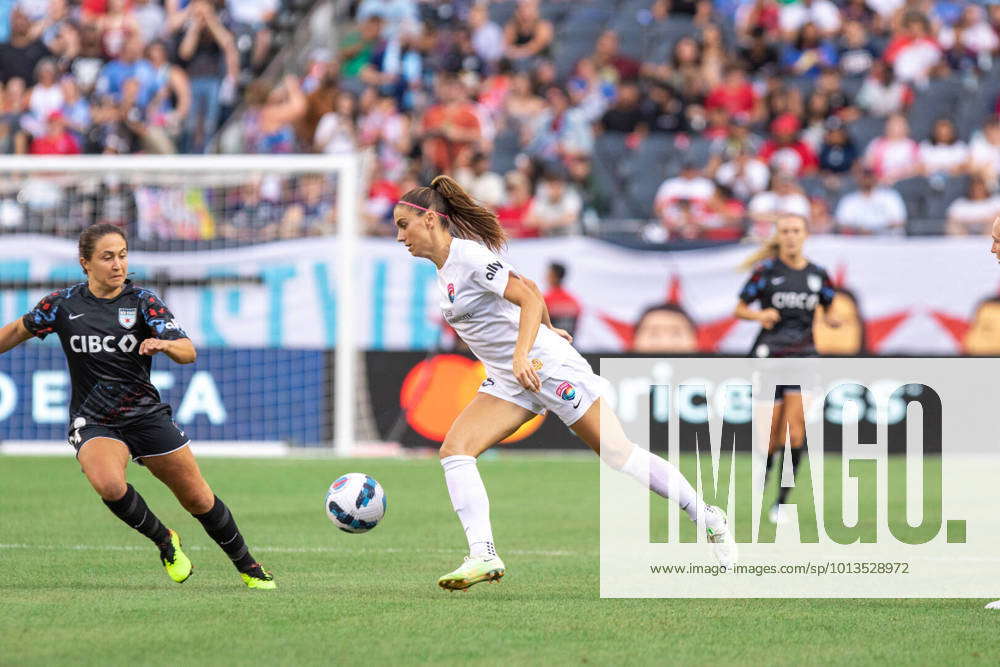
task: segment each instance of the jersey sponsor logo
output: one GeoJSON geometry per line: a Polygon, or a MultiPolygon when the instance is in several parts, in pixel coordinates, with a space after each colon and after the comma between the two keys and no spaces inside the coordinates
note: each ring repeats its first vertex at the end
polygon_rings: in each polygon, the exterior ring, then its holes
{"type": "Polygon", "coordinates": [[[499,262],[492,262],[486,266],[486,276],[487,280],[493,280],[497,272],[502,268],[502,264],[499,262]]]}
{"type": "Polygon", "coordinates": [[[807,285],[812,292],[819,292],[822,287],[822,280],[820,276],[816,274],[810,274],[807,278],[807,285]]]}
{"type": "Polygon", "coordinates": [[[135,325],[137,309],[135,308],[119,308],[118,313],[118,319],[119,323],[123,328],[130,329],[135,325]]]}
{"type": "Polygon", "coordinates": [[[85,315],[87,313],[79,313],[77,314],[70,314],[68,318],[70,320],[74,320],[85,315]]]}
{"type": "Polygon", "coordinates": [[[562,399],[566,401],[572,401],[576,396],[576,389],[570,382],[564,381],[558,385],[558,386],[555,390],[555,394],[562,399]]]}
{"type": "Polygon", "coordinates": [[[818,295],[801,292],[778,292],[773,295],[771,300],[773,307],[780,309],[800,309],[809,311],[814,310],[818,302],[818,295]]]}
{"type": "Polygon", "coordinates": [[[455,287],[453,283],[449,283],[447,286],[447,292],[450,303],[454,303],[456,296],[455,287]]]}
{"type": "Polygon", "coordinates": [[[114,336],[86,335],[75,335],[70,337],[69,342],[71,350],[78,353],[93,354],[104,352],[109,353],[120,351],[126,353],[132,352],[139,343],[133,334],[128,334],[118,339],[114,336]]]}

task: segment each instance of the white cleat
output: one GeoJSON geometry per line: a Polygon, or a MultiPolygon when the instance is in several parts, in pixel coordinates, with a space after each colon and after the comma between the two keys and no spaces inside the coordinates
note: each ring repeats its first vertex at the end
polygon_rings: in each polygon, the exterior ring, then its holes
{"type": "Polygon", "coordinates": [[[995,610],[1000,610],[1000,600],[997,600],[986,605],[985,607],[986,609],[995,610]]]}
{"type": "Polygon", "coordinates": [[[738,549],[728,523],[725,513],[718,506],[705,506],[705,520],[708,539],[713,545],[714,554],[720,564],[728,569],[733,567],[738,559],[738,549]]]}
{"type": "Polygon", "coordinates": [[[779,525],[788,523],[789,519],[788,515],[783,506],[775,505],[770,510],[768,514],[768,520],[773,524],[779,525]]]}

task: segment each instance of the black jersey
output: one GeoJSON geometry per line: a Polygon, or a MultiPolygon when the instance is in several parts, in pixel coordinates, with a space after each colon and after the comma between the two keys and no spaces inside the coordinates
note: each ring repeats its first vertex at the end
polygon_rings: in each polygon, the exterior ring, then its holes
{"type": "Polygon", "coordinates": [[[126,425],[144,416],[168,409],[150,380],[151,356],[138,354],[140,345],[147,337],[173,340],[187,337],[163,302],[153,293],[126,281],[123,291],[115,298],[108,299],[95,297],[84,282],[52,293],[42,299],[34,309],[22,318],[27,331],[42,339],[52,332],[59,336],[67,361],[72,383],[72,395],[70,405],[70,424],[82,417],[88,423],[108,425],[126,425]]]}
{"type": "Polygon", "coordinates": [[[770,330],[762,329],[753,346],[752,355],[762,357],[799,356],[816,355],[812,331],[813,319],[817,305],[829,306],[834,296],[834,289],[826,270],[810,262],[803,270],[795,270],[776,258],[767,260],[758,265],[740,293],[740,299],[748,305],[758,300],[762,309],[773,308],[778,310],[781,318],[770,330]]]}

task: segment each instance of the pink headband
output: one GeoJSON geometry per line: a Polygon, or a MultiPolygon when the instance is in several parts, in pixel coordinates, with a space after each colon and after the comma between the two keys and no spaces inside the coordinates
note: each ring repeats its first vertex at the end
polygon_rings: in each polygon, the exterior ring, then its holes
{"type": "Polygon", "coordinates": [[[400,200],[397,203],[397,205],[407,205],[426,212],[435,212],[440,216],[444,218],[448,218],[449,216],[445,214],[423,207],[413,203],[400,200]]]}

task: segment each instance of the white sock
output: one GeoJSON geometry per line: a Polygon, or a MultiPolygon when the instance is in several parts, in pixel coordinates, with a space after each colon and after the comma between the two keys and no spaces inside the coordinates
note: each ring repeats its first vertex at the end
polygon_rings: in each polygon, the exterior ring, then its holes
{"type": "Polygon", "coordinates": [[[489,516],[489,500],[477,467],[475,458],[471,456],[455,455],[441,459],[447,486],[453,506],[463,526],[469,546],[471,556],[496,556],[489,516]]]}
{"type": "Polygon", "coordinates": [[[693,487],[673,464],[641,447],[633,445],[633,449],[621,470],[659,495],[677,502],[681,509],[685,511],[692,521],[696,521],[698,514],[704,510],[704,503],[693,487]]]}

